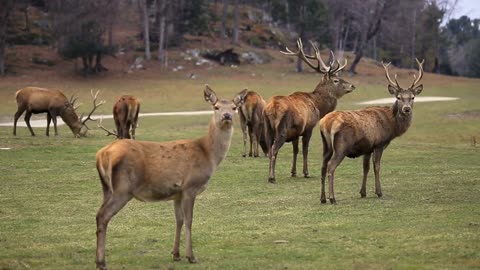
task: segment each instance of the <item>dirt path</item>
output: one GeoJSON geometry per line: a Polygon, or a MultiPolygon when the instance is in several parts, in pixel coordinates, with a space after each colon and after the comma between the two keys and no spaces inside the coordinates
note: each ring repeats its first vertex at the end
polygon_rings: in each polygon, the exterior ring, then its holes
{"type": "MultiPolygon", "coordinates": [[[[152,113],[140,113],[138,117],[161,116],[184,116],[203,115],[207,115],[213,112],[209,110],[207,111],[194,111],[174,112],[152,113]]],[[[30,123],[32,127],[46,127],[46,119],[38,119],[40,120],[31,120],[30,123]]],[[[91,117],[94,119],[109,119],[114,118],[112,114],[108,115],[95,115],[91,117]]],[[[16,123],[18,127],[26,127],[26,123],[22,120],[18,119],[20,120],[16,123]]],[[[13,122],[7,122],[5,123],[0,123],[0,126],[6,126],[8,127],[13,126],[13,122]]],[[[65,124],[59,116],[57,119],[57,126],[65,124]]],[[[45,117],[46,118],[46,114],[45,117]]]]}

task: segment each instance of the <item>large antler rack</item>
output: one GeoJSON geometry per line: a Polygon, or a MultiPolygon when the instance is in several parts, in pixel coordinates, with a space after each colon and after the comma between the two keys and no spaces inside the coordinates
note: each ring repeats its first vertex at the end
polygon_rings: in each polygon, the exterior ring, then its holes
{"type": "Polygon", "coordinates": [[[97,123],[97,126],[106,132],[107,132],[106,136],[114,136],[118,138],[119,138],[119,135],[116,130],[111,131],[106,128],[102,125],[103,118],[100,118],[97,123]]]}
{"type": "Polygon", "coordinates": [[[320,73],[327,74],[327,73],[331,74],[338,73],[346,67],[347,63],[347,58],[342,66],[339,61],[335,57],[333,51],[330,51],[332,60],[330,61],[328,67],[321,58],[320,52],[318,48],[314,42],[309,41],[311,45],[315,52],[315,56],[309,55],[304,52],[303,48],[303,44],[300,38],[297,41],[298,52],[294,52],[287,47],[286,48],[286,52],[280,51],[283,54],[290,56],[297,56],[301,59],[314,70],[320,73]],[[316,60],[317,64],[315,65],[307,59],[316,60]]]}
{"type": "Polygon", "coordinates": [[[410,88],[413,88],[419,83],[423,76],[424,72],[423,68],[424,60],[424,59],[420,62],[417,58],[415,59],[418,65],[419,69],[419,72],[418,79],[415,74],[414,76],[414,80],[410,88]]]}
{"type": "Polygon", "coordinates": [[[391,62],[390,62],[386,64],[385,65],[382,61],[382,64],[385,70],[385,74],[387,79],[388,80],[390,85],[397,87],[398,89],[402,89],[401,88],[397,80],[397,74],[394,75],[395,81],[395,82],[393,81],[389,75],[388,67],[390,66],[391,62]]]}
{"type": "MultiPolygon", "coordinates": [[[[97,98],[100,91],[98,89],[97,91],[94,95],[93,92],[93,90],[91,90],[91,95],[93,99],[93,108],[92,110],[87,116],[83,121],[82,119],[82,125],[84,126],[88,129],[90,129],[86,124],[86,123],[88,120],[95,121],[97,121],[91,118],[92,115],[97,108],[105,104],[106,102],[107,101],[103,100],[97,103],[97,98]]],[[[82,116],[80,119],[84,118],[83,117],[83,114],[82,116]]]]}

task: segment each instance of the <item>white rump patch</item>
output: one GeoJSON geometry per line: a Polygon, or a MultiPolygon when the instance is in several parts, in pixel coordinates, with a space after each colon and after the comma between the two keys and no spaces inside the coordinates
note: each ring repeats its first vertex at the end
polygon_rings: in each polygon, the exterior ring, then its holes
{"type": "MultiPolygon", "coordinates": [[[[419,96],[415,98],[415,103],[422,102],[426,102],[445,101],[451,101],[460,99],[457,97],[450,97],[430,96],[419,96]]],[[[395,97],[390,97],[392,98],[386,98],[378,99],[367,101],[357,103],[357,104],[364,105],[374,105],[389,104],[393,104],[395,101],[395,97]]]]}

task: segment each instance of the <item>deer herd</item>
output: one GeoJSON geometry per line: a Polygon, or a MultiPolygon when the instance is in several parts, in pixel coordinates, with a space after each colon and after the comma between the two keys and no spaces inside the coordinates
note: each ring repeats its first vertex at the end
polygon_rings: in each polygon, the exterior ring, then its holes
{"type": "MultiPolygon", "coordinates": [[[[308,163],[308,148],[313,131],[318,122],[323,146],[323,163],[321,169],[321,204],[326,203],[325,181],[328,177],[328,200],[335,205],[334,180],[335,170],[345,157],[354,158],[363,156],[363,177],[360,191],[361,197],[366,197],[366,182],[372,157],[375,177],[375,194],[382,198],[379,170],[382,153],[393,139],[405,133],[411,124],[415,96],[421,93],[423,85],[419,84],[423,76],[423,63],[416,59],[418,66],[418,76],[414,74],[414,82],[407,88],[402,88],[397,81],[397,74],[392,81],[387,65],[382,63],[388,83],[388,92],[396,98],[392,106],[374,106],[352,111],[335,111],[338,99],[356,89],[354,85],[339,77],[339,73],[347,66],[347,60],[342,65],[331,52],[330,60],[327,64],[321,59],[319,48],[311,41],[314,55],[306,54],[299,38],[296,52],[286,48],[285,55],[298,57],[322,77],[312,92],[295,92],[286,96],[273,96],[266,102],[259,93],[245,89],[236,94],[232,100],[222,99],[207,85],[204,90],[204,99],[211,105],[213,113],[206,136],[197,139],[162,142],[136,141],[135,134],[141,104],[136,97],[128,95],[120,96],[113,106],[113,114],[116,130],[110,131],[99,122],[97,126],[119,139],[100,149],[96,155],[96,165],[103,192],[103,202],[96,215],[97,231],[96,267],[100,269],[106,269],[105,254],[106,231],[109,221],[133,198],[143,201],[173,200],[176,230],[172,254],[175,261],[180,260],[180,236],[184,223],[186,234],[186,257],[191,264],[197,262],[193,253],[191,231],[195,197],[206,189],[210,179],[228,152],[232,140],[234,114],[238,110],[243,138],[243,157],[247,157],[247,140],[249,144],[248,157],[260,157],[259,146],[269,161],[268,182],[276,184],[275,169],[278,152],[285,142],[292,142],[293,152],[291,176],[297,176],[296,165],[300,136],[302,142],[303,164],[303,176],[309,178],[308,163]]],[[[18,108],[14,118],[13,134],[15,135],[18,118],[25,112],[25,121],[32,136],[35,136],[29,121],[32,114],[47,113],[47,124],[46,135],[49,136],[49,127],[52,120],[57,137],[57,116],[60,116],[76,137],[85,137],[89,128],[86,124],[94,111],[106,101],[97,102],[98,92],[91,91],[94,106],[87,117],[77,115],[74,96],[69,99],[60,91],[34,87],[27,87],[17,91],[15,96],[18,108]]]]}

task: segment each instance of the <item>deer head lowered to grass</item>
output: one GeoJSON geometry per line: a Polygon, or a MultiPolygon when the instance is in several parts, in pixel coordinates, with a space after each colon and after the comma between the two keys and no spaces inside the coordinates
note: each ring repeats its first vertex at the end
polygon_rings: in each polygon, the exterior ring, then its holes
{"type": "Polygon", "coordinates": [[[213,113],[207,135],[199,139],[164,142],[151,142],[131,140],[118,140],[100,149],[96,155],[96,164],[102,185],[104,200],[96,216],[97,224],[97,241],[96,262],[97,268],[106,269],[105,252],[106,231],[109,221],[119,211],[134,197],[142,201],[150,201],[173,200],[176,223],[176,231],[172,254],[175,261],[180,260],[180,254],[179,250],[181,230],[184,223],[186,228],[186,256],[191,264],[196,262],[192,249],[191,229],[193,217],[193,209],[196,196],[206,189],[208,182],[220,163],[225,157],[229,149],[233,133],[233,119],[236,108],[242,104],[244,99],[244,94],[237,94],[233,100],[219,99],[213,90],[207,85],[204,91],[204,99],[212,105],[213,113]]]}
{"type": "Polygon", "coordinates": [[[329,199],[331,203],[336,203],[334,192],[334,174],[335,170],[345,157],[355,158],[363,155],[363,179],[360,193],[362,198],[366,196],[366,181],[370,166],[370,158],[373,153],[373,161],[375,177],[375,191],[378,197],[382,196],[379,173],[380,169],[380,162],[383,151],[393,139],[405,133],[411,124],[415,96],[421,93],[424,85],[418,85],[423,76],[423,63],[416,59],[419,69],[419,77],[414,76],[414,82],[407,88],[401,88],[395,74],[395,83],[390,77],[388,71],[388,65],[383,65],[388,83],[388,92],[397,98],[392,106],[374,106],[352,111],[338,111],[327,114],[320,122],[320,128],[323,145],[323,163],[321,175],[321,202],[326,204],[325,189],[325,179],[328,174],[329,192],[329,199]]]}
{"type": "Polygon", "coordinates": [[[62,119],[71,130],[75,137],[85,137],[88,129],[86,122],[93,119],[89,118],[97,108],[106,102],[102,101],[96,104],[96,101],[99,91],[94,94],[92,89],[91,93],[93,100],[93,108],[86,119],[82,120],[82,117],[78,117],[75,105],[76,98],[72,96],[69,101],[61,91],[35,87],[27,87],[16,91],[17,113],[16,111],[14,118],[14,124],[13,135],[16,135],[16,127],[19,117],[26,111],[24,120],[32,136],[36,136],[30,124],[30,119],[32,114],[47,113],[47,123],[46,136],[49,136],[49,130],[50,122],[53,121],[55,133],[55,137],[58,135],[57,126],[57,116],[60,116],[62,119]]]}
{"type": "Polygon", "coordinates": [[[275,165],[278,152],[285,142],[292,142],[293,146],[293,158],[291,175],[296,177],[296,162],[298,151],[298,145],[299,137],[302,136],[303,164],[303,173],[305,177],[309,176],[307,159],[308,155],[308,148],[313,129],[321,118],[329,112],[333,111],[337,104],[337,100],[346,94],[351,92],[356,88],[352,84],[338,77],[338,73],[346,67],[347,60],[342,66],[337,59],[336,62],[332,51],[333,60],[327,66],[321,59],[319,50],[313,42],[311,42],[313,48],[315,52],[314,56],[306,55],[303,50],[303,45],[300,39],[297,42],[299,52],[293,52],[286,47],[287,52],[281,52],[290,56],[297,56],[301,59],[309,66],[317,72],[323,75],[320,81],[313,92],[295,92],[287,96],[275,96],[271,98],[265,106],[263,114],[264,120],[264,128],[266,142],[269,149],[269,175],[268,179],[270,183],[275,183],[275,165]],[[312,64],[309,59],[317,60],[317,65],[312,64]]]}

